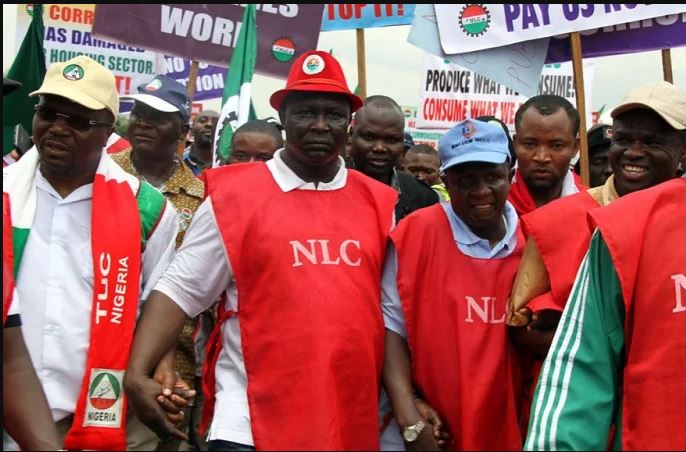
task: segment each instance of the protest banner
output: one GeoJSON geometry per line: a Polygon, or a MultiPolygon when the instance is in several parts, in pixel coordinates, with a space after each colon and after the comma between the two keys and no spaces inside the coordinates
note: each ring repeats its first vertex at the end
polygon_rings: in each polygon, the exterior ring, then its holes
{"type": "Polygon", "coordinates": [[[323,13],[321,31],[343,30],[369,28],[400,25],[406,25],[411,24],[415,9],[416,4],[326,4],[323,13]]]}
{"type": "MultiPolygon", "coordinates": [[[[422,81],[417,118],[417,127],[447,129],[465,119],[485,115],[492,115],[500,118],[514,133],[514,118],[517,108],[529,98],[484,76],[435,56],[425,53],[422,71],[422,81]]],[[[553,94],[562,96],[575,105],[576,101],[571,62],[544,66],[538,85],[537,94],[553,94]]],[[[584,68],[586,75],[586,102],[590,103],[591,89],[593,78],[593,64],[585,61],[584,68]]],[[[590,115],[587,123],[591,123],[590,115]]]]}
{"type": "MultiPolygon", "coordinates": [[[[239,4],[101,4],[96,7],[93,28],[94,35],[184,58],[227,67],[240,31],[244,7],[239,4]],[[126,28],[120,25],[126,23],[126,28]]],[[[286,78],[292,61],[304,51],[316,48],[324,6],[320,4],[305,5],[295,4],[258,4],[257,20],[258,34],[258,56],[256,72],[268,76],[286,78]]]]}
{"type": "MultiPolygon", "coordinates": [[[[159,71],[155,53],[138,47],[113,42],[93,37],[91,30],[94,18],[94,4],[43,4],[45,31],[44,43],[46,63],[47,68],[54,62],[62,62],[79,55],[88,55],[114,73],[119,95],[132,94],[138,85],[148,81],[159,71]]],[[[20,44],[31,20],[30,12],[32,8],[31,4],[19,4],[17,10],[16,32],[17,38],[16,43],[20,44]]],[[[128,105],[122,102],[122,106],[128,105]]]]}
{"type": "Polygon", "coordinates": [[[489,78],[505,86],[528,96],[532,96],[536,94],[538,82],[547,52],[549,38],[545,38],[472,52],[453,55],[448,55],[444,53],[441,47],[436,17],[433,4],[418,4],[415,10],[415,14],[407,41],[428,53],[441,57],[489,78]]]}
{"type": "Polygon", "coordinates": [[[686,12],[685,4],[516,4],[434,4],[442,47],[446,54],[455,54],[508,45],[514,43],[561,34],[626,23],[678,13],[686,12]]]}
{"type": "MultiPolygon", "coordinates": [[[[226,68],[224,68],[200,62],[198,65],[198,73],[196,79],[194,101],[200,101],[222,97],[223,90],[225,85],[226,68]]],[[[165,74],[186,86],[188,86],[192,61],[183,58],[166,55],[163,61],[163,70],[165,74]]]]}
{"type": "MultiPolygon", "coordinates": [[[[580,31],[583,58],[605,56],[666,49],[686,45],[686,13],[681,13],[603,27],[580,31]]],[[[546,63],[552,63],[571,60],[571,52],[568,33],[551,37],[546,59],[546,63]]]]}

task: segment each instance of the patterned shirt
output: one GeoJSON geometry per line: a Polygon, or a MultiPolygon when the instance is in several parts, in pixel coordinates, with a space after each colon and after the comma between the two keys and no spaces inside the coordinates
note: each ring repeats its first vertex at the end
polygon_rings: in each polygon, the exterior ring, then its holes
{"type": "MultiPolygon", "coordinates": [[[[160,187],[156,187],[172,204],[177,211],[179,230],[176,240],[176,249],[180,246],[187,230],[196,211],[204,199],[204,184],[193,173],[190,168],[183,163],[179,163],[171,177],[160,187]]],[[[193,388],[196,372],[196,368],[193,337],[193,332],[195,325],[195,319],[189,319],[184,325],[178,341],[175,362],[175,367],[180,373],[182,378],[193,388]]],[[[125,171],[139,178],[144,179],[133,164],[131,157],[131,149],[110,155],[125,171]]]]}
{"type": "MultiPolygon", "coordinates": [[[[187,229],[195,212],[203,200],[204,194],[204,185],[199,179],[195,177],[190,169],[186,165],[178,164],[176,170],[168,180],[160,187],[156,187],[172,204],[176,209],[178,213],[179,231],[176,242],[176,247],[179,248],[187,229]]],[[[112,155],[113,160],[117,163],[127,172],[139,178],[144,179],[134,166],[131,157],[131,149],[112,155]]]]}

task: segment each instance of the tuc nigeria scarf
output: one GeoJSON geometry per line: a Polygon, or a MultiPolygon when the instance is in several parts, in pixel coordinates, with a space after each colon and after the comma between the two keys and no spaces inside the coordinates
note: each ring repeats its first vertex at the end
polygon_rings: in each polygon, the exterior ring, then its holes
{"type": "MultiPolygon", "coordinates": [[[[85,372],[72,426],[65,439],[65,448],[70,449],[124,450],[126,446],[125,430],[127,410],[123,388],[123,377],[128,361],[138,308],[141,260],[141,222],[135,195],[140,187],[140,181],[126,173],[103,152],[93,183],[91,230],[91,241],[94,272],[90,340],[85,372]]],[[[39,161],[38,152],[34,147],[17,162],[3,169],[3,191],[8,193],[11,200],[11,214],[13,222],[14,262],[16,276],[36,212],[36,186],[34,180],[39,161]]]]}

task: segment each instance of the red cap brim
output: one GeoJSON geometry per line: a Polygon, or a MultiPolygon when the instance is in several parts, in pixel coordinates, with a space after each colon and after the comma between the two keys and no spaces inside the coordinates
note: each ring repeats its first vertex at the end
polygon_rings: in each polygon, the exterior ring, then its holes
{"type": "Polygon", "coordinates": [[[342,90],[341,88],[335,85],[329,84],[304,83],[302,84],[279,90],[273,93],[270,97],[270,103],[272,107],[278,111],[281,106],[283,101],[287,95],[293,92],[313,92],[333,93],[345,95],[350,102],[351,108],[351,113],[353,113],[362,107],[363,103],[362,99],[356,95],[347,91],[342,90]]]}

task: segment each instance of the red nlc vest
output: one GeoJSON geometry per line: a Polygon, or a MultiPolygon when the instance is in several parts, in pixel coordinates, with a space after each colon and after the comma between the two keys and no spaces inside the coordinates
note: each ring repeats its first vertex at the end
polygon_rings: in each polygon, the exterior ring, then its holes
{"type": "Polygon", "coordinates": [[[625,362],[622,379],[622,423],[621,428],[622,450],[686,450],[686,183],[686,179],[681,178],[625,196],[606,207],[589,212],[598,227],[609,250],[619,277],[625,306],[625,362]]]}
{"type": "Polygon", "coordinates": [[[254,443],[257,450],[379,450],[378,405],[383,358],[384,330],[380,304],[380,283],[388,237],[397,195],[394,190],[355,171],[348,171],[345,188],[330,191],[294,190],[285,193],[278,187],[265,163],[234,164],[206,172],[207,189],[233,270],[238,292],[238,312],[244,361],[247,374],[247,393],[254,443]]]}
{"type": "Polygon", "coordinates": [[[585,190],[579,193],[556,200],[523,216],[521,221],[525,236],[533,237],[549,275],[552,297],[543,296],[533,300],[530,304],[531,310],[548,309],[555,309],[560,311],[564,309],[578,270],[586,253],[592,232],[588,225],[587,214],[589,210],[600,207],[598,203],[585,190]],[[548,301],[548,303],[537,303],[538,299],[548,301]]]}
{"type": "Polygon", "coordinates": [[[429,404],[435,408],[446,422],[454,442],[451,447],[455,450],[521,450],[523,437],[520,424],[522,394],[521,365],[508,336],[508,328],[504,322],[507,303],[521,257],[524,241],[522,234],[518,231],[517,247],[509,257],[498,259],[479,259],[466,256],[457,248],[447,216],[439,204],[421,210],[405,218],[391,234],[398,256],[397,282],[407,326],[408,342],[412,357],[413,380],[429,404]]]}

